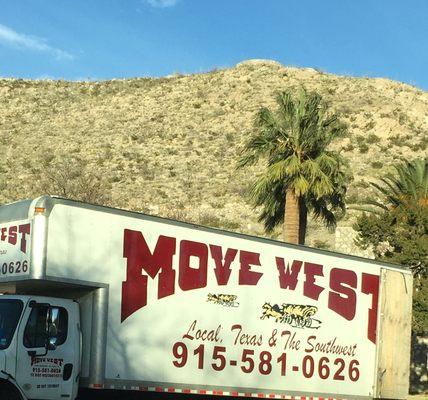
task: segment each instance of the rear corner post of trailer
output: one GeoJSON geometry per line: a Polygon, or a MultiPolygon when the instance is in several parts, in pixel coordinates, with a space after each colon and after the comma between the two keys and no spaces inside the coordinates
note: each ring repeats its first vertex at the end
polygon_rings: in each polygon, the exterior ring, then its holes
{"type": "Polygon", "coordinates": [[[0,399],[19,400],[41,399],[50,400],[85,398],[81,393],[108,393],[113,390],[144,397],[150,391],[155,396],[223,396],[277,398],[406,399],[408,390],[410,346],[412,279],[411,272],[398,266],[346,255],[164,219],[133,212],[88,204],[49,196],[0,206],[0,377],[0,399]]]}
{"type": "Polygon", "coordinates": [[[389,269],[382,269],[379,302],[377,357],[376,392],[376,398],[385,399],[399,398],[403,399],[408,396],[409,389],[411,344],[412,302],[413,281],[411,274],[389,269]]]}

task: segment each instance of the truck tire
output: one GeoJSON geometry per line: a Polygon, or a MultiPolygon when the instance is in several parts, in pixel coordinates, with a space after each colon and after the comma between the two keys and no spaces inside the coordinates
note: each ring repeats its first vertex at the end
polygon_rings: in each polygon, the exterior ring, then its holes
{"type": "Polygon", "coordinates": [[[15,400],[22,400],[22,397],[18,390],[10,383],[6,381],[0,381],[0,399],[15,400]]]}

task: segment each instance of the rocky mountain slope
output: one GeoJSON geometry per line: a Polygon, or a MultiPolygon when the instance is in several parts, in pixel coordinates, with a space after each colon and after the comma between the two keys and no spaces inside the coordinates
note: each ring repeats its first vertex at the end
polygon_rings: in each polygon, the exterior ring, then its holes
{"type": "MultiPolygon", "coordinates": [[[[328,74],[320,71],[287,67],[272,61],[250,60],[239,64],[233,68],[192,75],[178,75],[162,78],[142,78],[93,82],[75,82],[42,80],[0,79],[0,153],[2,157],[0,181],[0,203],[6,203],[21,198],[40,195],[43,190],[44,171],[51,165],[69,170],[76,167],[67,160],[78,159],[87,166],[83,169],[77,169],[74,175],[85,174],[101,178],[101,188],[109,205],[259,235],[265,234],[245,194],[252,175],[260,173],[260,167],[236,171],[236,161],[243,143],[251,132],[255,113],[261,105],[275,106],[275,92],[286,89],[296,89],[301,85],[319,92],[335,112],[340,113],[349,126],[350,135],[335,145],[350,161],[354,174],[354,180],[349,190],[348,201],[359,204],[367,195],[368,182],[386,171],[397,161],[426,155],[428,140],[428,93],[411,86],[385,79],[358,78],[328,74]]],[[[332,237],[325,234],[316,222],[311,221],[308,243],[326,247],[332,237]]],[[[346,226],[352,223],[351,211],[339,224],[346,226]]]]}

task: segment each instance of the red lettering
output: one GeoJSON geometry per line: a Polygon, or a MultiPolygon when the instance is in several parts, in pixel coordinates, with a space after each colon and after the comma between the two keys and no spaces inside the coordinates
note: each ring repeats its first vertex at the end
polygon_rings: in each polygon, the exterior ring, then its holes
{"type": "Polygon", "coordinates": [[[325,289],[315,284],[315,276],[323,276],[323,265],[307,262],[305,262],[304,265],[305,280],[303,288],[303,294],[307,297],[314,299],[314,300],[318,300],[320,293],[325,289]]]}
{"type": "Polygon", "coordinates": [[[176,239],[171,237],[159,236],[154,252],[151,253],[145,240],[141,232],[125,229],[124,232],[124,256],[127,260],[127,264],[126,281],[122,282],[122,299],[121,320],[122,322],[136,311],[147,304],[147,293],[148,277],[142,274],[143,269],[153,280],[159,273],[158,282],[158,298],[162,298],[174,294],[175,272],[172,268],[172,260],[175,253],[176,239]]]}
{"type": "Polygon", "coordinates": [[[0,237],[1,241],[5,241],[7,237],[6,233],[7,229],[8,228],[5,227],[1,228],[1,233],[0,237]]]}
{"type": "Polygon", "coordinates": [[[285,272],[285,266],[284,259],[276,256],[276,262],[279,273],[279,280],[281,289],[286,289],[295,290],[296,286],[298,282],[298,275],[301,269],[302,261],[296,260],[292,261],[291,272],[289,264],[287,264],[287,269],[285,272]]]}
{"type": "Polygon", "coordinates": [[[238,251],[236,249],[232,249],[228,248],[225,256],[223,260],[222,250],[221,246],[214,245],[210,245],[210,249],[212,258],[213,258],[215,263],[215,267],[214,271],[217,279],[217,283],[220,285],[227,285],[231,272],[230,265],[234,260],[238,251]]]}
{"type": "Polygon", "coordinates": [[[22,252],[26,253],[27,248],[26,235],[29,235],[30,233],[30,224],[28,223],[29,224],[20,225],[19,228],[19,233],[21,233],[21,243],[20,248],[22,252]]]}
{"type": "Polygon", "coordinates": [[[330,287],[332,291],[329,292],[328,305],[329,308],[348,320],[354,320],[356,309],[356,294],[354,290],[357,286],[357,276],[355,272],[348,270],[336,268],[333,268],[330,273],[330,287]]]}
{"type": "Polygon", "coordinates": [[[362,273],[362,293],[372,295],[372,302],[371,307],[368,311],[368,324],[367,335],[368,339],[374,343],[376,343],[377,316],[378,310],[379,281],[379,276],[365,273],[362,273]]]}
{"type": "Polygon", "coordinates": [[[183,240],[180,244],[179,271],[179,285],[182,290],[191,290],[206,287],[207,283],[208,248],[205,244],[197,242],[183,240]],[[192,256],[198,259],[198,267],[194,268],[190,266],[190,260],[192,256]]]}
{"type": "Polygon", "coordinates": [[[256,253],[244,251],[240,251],[240,260],[239,283],[241,285],[256,285],[263,274],[255,271],[251,271],[251,265],[260,266],[260,254],[256,253]]]}
{"type": "Polygon", "coordinates": [[[9,226],[8,237],[8,243],[15,245],[17,242],[17,226],[11,226],[10,228],[9,226]]]}

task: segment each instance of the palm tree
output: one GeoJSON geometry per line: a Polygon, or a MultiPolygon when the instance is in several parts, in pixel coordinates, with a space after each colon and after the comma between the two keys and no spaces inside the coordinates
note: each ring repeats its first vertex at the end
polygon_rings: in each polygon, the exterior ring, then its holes
{"type": "MultiPolygon", "coordinates": [[[[428,272],[427,268],[428,236],[428,158],[404,162],[395,166],[395,172],[387,174],[377,183],[370,183],[377,190],[378,200],[370,199],[365,202],[365,206],[353,208],[371,213],[368,215],[364,212],[358,219],[354,227],[359,233],[357,244],[364,248],[372,246],[377,257],[405,265],[411,269],[416,277],[426,279],[428,272]]],[[[420,280],[416,280],[416,286],[421,284],[420,280]]]]}
{"type": "Polygon", "coordinates": [[[258,111],[255,121],[255,132],[245,145],[243,154],[238,163],[238,167],[254,164],[263,159],[267,165],[264,174],[253,183],[250,192],[254,205],[263,207],[259,220],[264,223],[267,232],[272,231],[275,227],[283,222],[283,237],[286,242],[304,244],[308,211],[311,212],[331,229],[336,225],[336,211],[345,209],[344,198],[347,184],[350,178],[344,159],[337,153],[327,148],[333,140],[346,134],[346,127],[339,122],[337,115],[328,113],[320,95],[301,88],[296,99],[288,90],[277,95],[278,108],[274,111],[264,107],[258,111]]]}
{"type": "Polygon", "coordinates": [[[371,182],[371,185],[377,190],[381,197],[381,200],[373,200],[369,199],[366,204],[374,206],[374,208],[366,208],[363,210],[380,214],[384,211],[393,211],[398,218],[404,218],[409,210],[422,212],[426,212],[428,207],[428,159],[416,159],[395,166],[395,173],[389,173],[380,179],[381,184],[371,182]]]}

